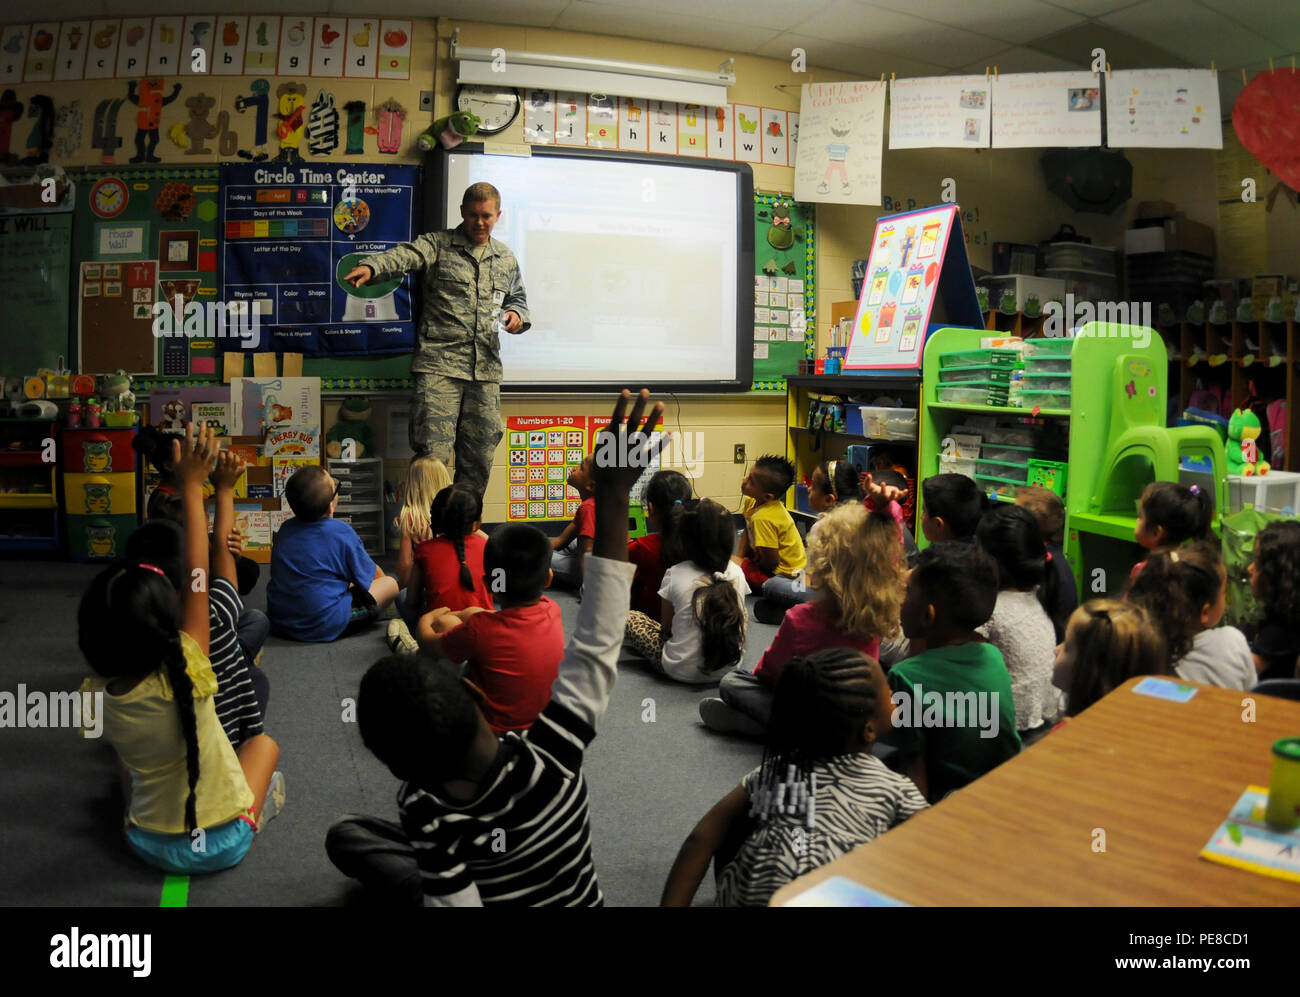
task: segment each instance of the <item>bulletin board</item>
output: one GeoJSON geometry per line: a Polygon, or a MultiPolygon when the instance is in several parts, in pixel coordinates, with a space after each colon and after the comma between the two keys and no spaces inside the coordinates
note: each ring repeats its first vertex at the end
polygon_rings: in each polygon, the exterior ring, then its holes
{"type": "Polygon", "coordinates": [[[754,192],[755,225],[754,332],[754,391],[785,391],[785,376],[797,373],[799,361],[813,358],[815,347],[816,268],[815,263],[815,206],[796,202],[787,195],[754,192]]]}
{"type": "Polygon", "coordinates": [[[216,238],[218,175],[215,167],[163,167],[150,169],[90,170],[78,175],[73,242],[77,269],[73,276],[79,348],[78,370],[84,373],[106,373],[120,368],[131,374],[162,374],[173,377],[217,377],[218,342],[212,338],[154,337],[154,303],[181,297],[185,303],[216,301],[218,292],[216,238]]]}
{"type": "Polygon", "coordinates": [[[878,218],[867,268],[843,366],[846,371],[919,367],[932,318],[954,325],[982,328],[982,320],[969,267],[958,205],[949,204],[878,218]]]}
{"type": "Polygon", "coordinates": [[[0,216],[0,286],[4,286],[5,344],[0,360],[0,372],[12,377],[34,374],[42,367],[53,368],[59,356],[70,356],[68,339],[69,313],[69,258],[72,236],[72,213],[34,213],[0,216]]]}

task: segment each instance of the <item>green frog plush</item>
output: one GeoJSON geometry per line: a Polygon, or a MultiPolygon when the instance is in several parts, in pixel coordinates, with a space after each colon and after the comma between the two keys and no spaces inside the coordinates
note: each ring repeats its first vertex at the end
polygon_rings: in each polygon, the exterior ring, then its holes
{"type": "Polygon", "coordinates": [[[334,458],[347,457],[351,459],[374,456],[375,448],[373,431],[367,421],[371,413],[371,402],[365,398],[353,397],[344,400],[339,411],[339,420],[326,434],[326,455],[334,458]],[[351,454],[344,453],[344,444],[348,438],[356,442],[351,454]]]}
{"type": "Polygon", "coordinates": [[[1266,474],[1270,468],[1269,464],[1259,459],[1257,440],[1262,431],[1261,423],[1253,411],[1236,409],[1229,421],[1226,451],[1227,471],[1229,475],[1248,476],[1266,474]]]}

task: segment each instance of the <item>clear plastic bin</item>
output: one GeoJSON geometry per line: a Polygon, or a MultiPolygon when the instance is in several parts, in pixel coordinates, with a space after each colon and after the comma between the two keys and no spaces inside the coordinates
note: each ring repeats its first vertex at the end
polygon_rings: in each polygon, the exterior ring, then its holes
{"type": "Polygon", "coordinates": [[[1017,350],[979,349],[973,350],[946,352],[940,355],[939,360],[940,368],[979,366],[1013,367],[1019,358],[1017,350]]]}
{"type": "Polygon", "coordinates": [[[917,434],[917,410],[912,408],[897,408],[877,406],[860,406],[863,424],[863,435],[872,439],[895,440],[914,440],[917,434]]]}
{"type": "Polygon", "coordinates": [[[1028,409],[1037,408],[1049,410],[1068,410],[1071,406],[1071,396],[1070,392],[1022,391],[1021,396],[1021,407],[1028,409]]]}
{"type": "Polygon", "coordinates": [[[1033,448],[1037,446],[1042,432],[1035,427],[1027,426],[997,427],[983,430],[983,440],[985,445],[1007,446],[1033,448]]]}
{"type": "Polygon", "coordinates": [[[977,459],[967,458],[940,454],[939,459],[939,473],[958,473],[973,479],[976,471],[977,459]]]}
{"type": "Polygon", "coordinates": [[[1010,384],[1013,368],[1006,366],[970,366],[968,367],[953,367],[940,370],[940,383],[954,383],[978,381],[985,381],[997,384],[1010,384]]]}
{"type": "Polygon", "coordinates": [[[1075,301],[1102,302],[1113,302],[1119,299],[1119,278],[1113,273],[1097,272],[1081,269],[1064,268],[1060,269],[1045,269],[1044,274],[1064,283],[1065,293],[1073,295],[1075,301]]]}
{"type": "Polygon", "coordinates": [[[968,384],[937,385],[938,402],[954,404],[1006,406],[1008,397],[1006,385],[994,385],[989,382],[972,382],[968,384]]]}
{"type": "Polygon", "coordinates": [[[1075,341],[1075,337],[1046,337],[1028,339],[1024,341],[1023,352],[1026,360],[1041,357],[1053,357],[1057,358],[1070,355],[1075,341]]]}
{"type": "Polygon", "coordinates": [[[1060,268],[1093,271],[1105,274],[1114,274],[1117,269],[1116,248],[1096,246],[1090,244],[1073,242],[1050,243],[1043,248],[1044,270],[1060,268]]]}
{"type": "Polygon", "coordinates": [[[1070,373],[1072,369],[1072,360],[1068,357],[1056,357],[1044,355],[1036,357],[1027,357],[1025,361],[1025,373],[1030,374],[1057,373],[1070,373]]]}
{"type": "Polygon", "coordinates": [[[978,477],[987,477],[1024,484],[1027,480],[1028,474],[1028,464],[985,459],[981,458],[978,462],[976,472],[978,477]]]}
{"type": "Polygon", "coordinates": [[[1032,372],[1027,369],[1024,375],[1023,392],[1035,392],[1042,391],[1070,393],[1072,389],[1072,379],[1069,373],[1060,373],[1046,372],[1042,373],[1032,372]]]}
{"type": "Polygon", "coordinates": [[[1014,463],[1027,466],[1027,462],[1037,452],[1034,448],[1027,446],[1001,446],[986,444],[981,448],[980,455],[981,459],[985,460],[1014,463]]]}
{"type": "Polygon", "coordinates": [[[1023,486],[1023,482],[1015,481],[992,476],[977,474],[974,479],[984,492],[1000,497],[1013,497],[1017,489],[1023,486]]]}

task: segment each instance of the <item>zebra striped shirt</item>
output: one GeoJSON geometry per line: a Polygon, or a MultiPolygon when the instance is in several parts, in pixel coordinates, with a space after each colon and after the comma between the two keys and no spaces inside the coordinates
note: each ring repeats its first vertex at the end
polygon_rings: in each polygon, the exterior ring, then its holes
{"type": "Polygon", "coordinates": [[[250,665],[237,636],[237,621],[243,605],[237,590],[226,578],[215,578],[209,589],[210,661],[219,686],[214,701],[218,720],[234,748],[238,748],[245,740],[264,732],[263,720],[249,671],[250,665]]]}
{"type": "MultiPolygon", "coordinates": [[[[717,882],[717,906],[766,906],[775,892],[787,883],[838,858],[929,806],[910,778],[894,773],[874,755],[865,752],[838,756],[818,763],[812,770],[816,776],[815,825],[807,830],[802,816],[778,814],[755,826],[739,849],[734,860],[722,869],[717,882]]],[[[752,796],[758,788],[761,765],[742,778],[742,786],[752,796]]]]}
{"type": "Polygon", "coordinates": [[[587,561],[585,593],[577,624],[559,668],[550,703],[527,732],[509,731],[500,737],[498,753],[472,801],[448,798],[439,787],[431,790],[406,783],[399,789],[398,804],[402,826],[415,852],[426,898],[448,898],[474,887],[483,905],[548,906],[601,906],[603,902],[592,859],[587,788],[581,770],[584,752],[595,736],[595,723],[605,710],[616,675],[618,657],[625,631],[633,564],[590,556],[587,561]]]}

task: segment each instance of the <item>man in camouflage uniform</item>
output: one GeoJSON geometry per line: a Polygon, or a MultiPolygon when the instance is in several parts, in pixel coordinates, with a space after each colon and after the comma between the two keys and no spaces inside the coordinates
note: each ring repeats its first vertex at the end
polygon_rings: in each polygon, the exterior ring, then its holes
{"type": "Polygon", "coordinates": [[[500,215],[500,194],[494,186],[476,182],[465,191],[461,208],[463,224],[452,230],[424,234],[389,251],[366,258],[344,278],[354,285],[392,279],[416,270],[423,274],[423,308],[412,366],[414,392],[410,421],[410,439],[416,456],[431,455],[448,462],[455,453],[455,481],[470,486],[482,495],[487,487],[494,452],[504,428],[500,412],[500,382],[503,375],[497,321],[509,333],[520,334],[531,325],[519,264],[510,249],[490,235],[500,215]]]}

